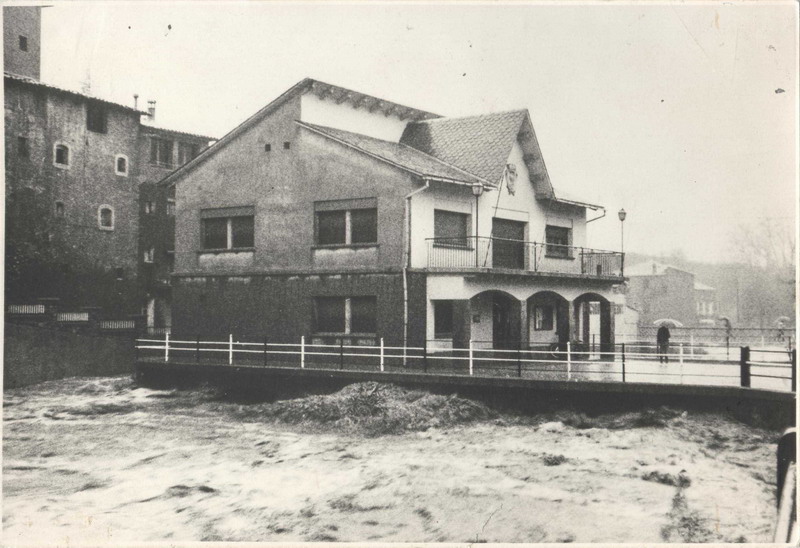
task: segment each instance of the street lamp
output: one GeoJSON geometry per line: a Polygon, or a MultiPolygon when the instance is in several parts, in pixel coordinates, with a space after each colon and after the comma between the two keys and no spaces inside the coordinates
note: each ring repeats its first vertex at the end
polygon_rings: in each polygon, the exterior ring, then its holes
{"type": "Polygon", "coordinates": [[[478,199],[482,194],[484,190],[482,183],[474,183],[472,186],[472,191],[476,201],[475,210],[475,214],[476,218],[475,223],[475,263],[476,269],[479,265],[478,234],[479,208],[479,204],[478,199]]]}
{"type": "Polygon", "coordinates": [[[626,218],[627,214],[624,208],[619,210],[618,217],[620,221],[621,233],[621,273],[624,277],[624,222],[626,218]]]}

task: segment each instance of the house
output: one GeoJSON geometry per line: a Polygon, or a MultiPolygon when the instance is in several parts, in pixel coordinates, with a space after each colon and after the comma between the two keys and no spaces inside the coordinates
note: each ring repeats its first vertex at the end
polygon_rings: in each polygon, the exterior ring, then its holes
{"type": "Polygon", "coordinates": [[[449,118],[312,79],[304,79],[238,126],[209,149],[161,181],[176,187],[176,240],[173,285],[173,324],[176,332],[200,336],[296,342],[304,335],[309,342],[371,344],[382,338],[386,344],[445,349],[466,347],[470,341],[483,348],[512,348],[590,340],[589,304],[599,303],[601,320],[597,336],[604,346],[613,345],[614,321],[610,297],[614,285],[623,282],[621,253],[586,249],[587,212],[601,207],[559,196],[550,181],[527,110],[449,118]]]}
{"type": "Polygon", "coordinates": [[[695,275],[683,269],[651,260],[627,267],[625,273],[629,280],[627,296],[628,304],[640,311],[640,325],[651,326],[658,321],[667,319],[679,322],[683,326],[694,326],[707,324],[717,315],[716,294],[715,289],[695,280],[695,275]]]}
{"type": "MultiPolygon", "coordinates": [[[[102,315],[117,318],[138,314],[147,307],[155,288],[148,274],[149,265],[161,261],[168,265],[173,234],[169,221],[150,222],[152,217],[142,217],[141,183],[155,183],[208,145],[210,138],[153,128],[154,102],[148,112],[39,81],[41,8],[25,6],[4,7],[4,77],[6,200],[6,302],[18,307],[56,298],[63,309],[99,308],[102,315]]],[[[166,204],[157,211],[168,214],[166,204]]]]}

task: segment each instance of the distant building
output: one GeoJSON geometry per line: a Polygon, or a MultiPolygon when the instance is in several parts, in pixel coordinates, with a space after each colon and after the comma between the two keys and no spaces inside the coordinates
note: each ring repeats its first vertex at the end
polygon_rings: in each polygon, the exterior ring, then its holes
{"type": "Polygon", "coordinates": [[[719,316],[719,309],[717,299],[717,294],[716,289],[700,282],[695,281],[694,290],[697,318],[699,325],[712,326],[717,325],[717,320],[719,316]]]}
{"type": "Polygon", "coordinates": [[[33,304],[44,298],[57,298],[63,308],[101,307],[103,315],[117,317],[141,313],[159,291],[155,273],[150,265],[170,265],[174,220],[159,218],[175,212],[166,202],[146,217],[139,213],[145,207],[139,194],[141,182],[154,183],[201,152],[212,139],[143,125],[142,115],[152,124],[155,105],[147,112],[38,81],[40,61],[40,7],[4,7],[4,57],[6,208],[6,302],[12,304],[33,304]]]}
{"type": "Polygon", "coordinates": [[[707,323],[715,317],[717,307],[714,289],[695,280],[694,274],[674,266],[653,261],[647,261],[626,268],[625,275],[630,279],[627,294],[627,304],[639,311],[639,321],[642,326],[653,325],[655,321],[668,319],[676,321],[685,326],[695,326],[707,323]]]}
{"type": "Polygon", "coordinates": [[[511,348],[596,341],[601,348],[614,344],[613,285],[622,283],[622,253],[586,249],[586,210],[601,207],[564,197],[552,187],[527,110],[454,118],[445,117],[307,78],[261,109],[212,147],[163,181],[176,186],[176,268],[173,280],[175,331],[187,334],[260,340],[267,334],[274,340],[297,341],[304,334],[311,343],[373,344],[378,340],[433,349],[465,348],[471,339],[478,348],[511,348]],[[596,302],[600,319],[593,333],[589,309],[596,302]]]}

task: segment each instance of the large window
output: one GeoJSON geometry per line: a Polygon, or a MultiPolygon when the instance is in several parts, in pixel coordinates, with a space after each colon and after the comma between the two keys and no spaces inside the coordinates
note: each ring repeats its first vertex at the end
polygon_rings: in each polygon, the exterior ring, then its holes
{"type": "Polygon", "coordinates": [[[173,153],[173,142],[170,140],[152,137],[151,142],[150,163],[164,167],[172,167],[173,163],[172,157],[173,153]]]}
{"type": "Polygon", "coordinates": [[[318,202],[315,206],[315,241],[317,245],[343,245],[372,244],[377,243],[377,205],[375,199],[365,199],[361,200],[347,200],[331,202],[318,202]]]}
{"type": "Polygon", "coordinates": [[[254,216],[252,207],[240,207],[211,210],[205,210],[201,212],[202,230],[202,248],[208,250],[223,250],[252,249],[254,245],[254,216]]]}
{"type": "Polygon", "coordinates": [[[87,129],[94,132],[103,133],[107,133],[107,108],[103,105],[96,103],[89,103],[87,106],[87,129]]]}
{"type": "Polygon", "coordinates": [[[437,245],[446,245],[467,246],[469,242],[470,224],[470,215],[468,214],[436,209],[434,212],[434,235],[437,245]]]}
{"type": "Polygon", "coordinates": [[[434,312],[434,338],[439,339],[449,339],[453,337],[453,300],[438,300],[433,302],[434,312]]]}
{"type": "Polygon", "coordinates": [[[548,225],[546,227],[546,255],[550,257],[568,258],[572,258],[571,246],[571,228],[548,225]]]}
{"type": "Polygon", "coordinates": [[[314,329],[316,333],[371,334],[376,332],[376,297],[372,296],[360,297],[316,297],[314,301],[315,309],[315,320],[314,329]]]}
{"type": "Polygon", "coordinates": [[[178,164],[182,165],[190,161],[197,156],[198,150],[197,145],[190,143],[186,143],[180,142],[178,149],[178,164]]]}

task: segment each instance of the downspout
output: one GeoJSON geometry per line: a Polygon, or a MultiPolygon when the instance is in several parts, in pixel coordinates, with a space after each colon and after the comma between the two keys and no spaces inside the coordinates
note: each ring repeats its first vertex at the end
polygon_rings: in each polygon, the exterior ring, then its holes
{"type": "Polygon", "coordinates": [[[598,220],[606,216],[606,210],[605,208],[601,208],[602,210],[602,215],[600,215],[597,217],[587,220],[586,223],[587,224],[594,221],[598,220]]]}
{"type": "Polygon", "coordinates": [[[406,360],[406,351],[408,335],[408,268],[410,267],[411,241],[411,218],[410,201],[413,196],[427,190],[430,186],[430,179],[424,179],[425,183],[423,187],[415,190],[405,196],[404,221],[405,221],[404,232],[404,249],[403,272],[403,300],[404,304],[403,319],[403,336],[404,358],[404,365],[406,360]]]}

